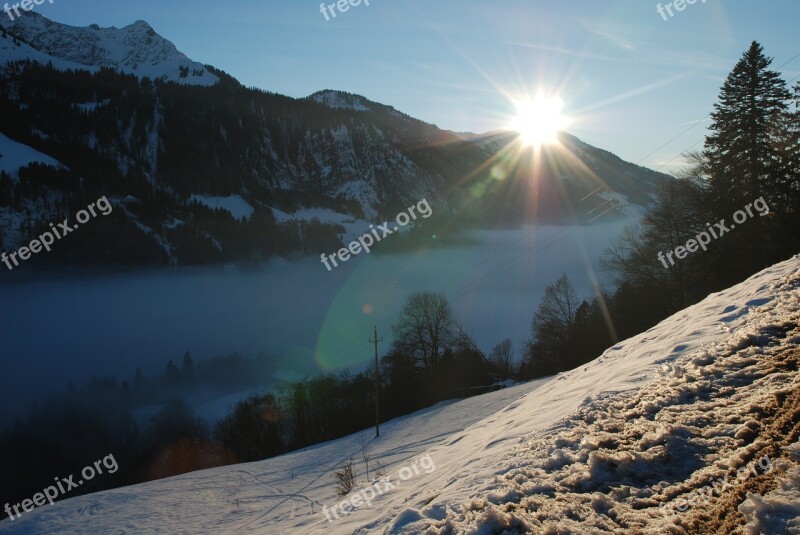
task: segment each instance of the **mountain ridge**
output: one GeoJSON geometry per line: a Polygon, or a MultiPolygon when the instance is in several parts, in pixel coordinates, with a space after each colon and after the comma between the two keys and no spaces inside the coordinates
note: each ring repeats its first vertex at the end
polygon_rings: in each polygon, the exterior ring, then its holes
{"type": "Polygon", "coordinates": [[[25,13],[12,21],[0,20],[0,26],[35,50],[57,59],[92,68],[110,67],[133,75],[196,85],[213,85],[220,79],[200,63],[191,60],[177,49],[173,43],[156,33],[150,24],[141,19],[121,28],[112,27],[102,28],[96,24],[83,27],[72,26],[56,22],[34,11],[25,13]]]}
{"type": "MultiPolygon", "coordinates": [[[[114,230],[106,228],[103,235],[120,234],[135,243],[146,263],[191,264],[263,259],[271,256],[340,248],[346,231],[341,225],[312,220],[288,221],[282,216],[311,208],[327,208],[367,223],[384,220],[425,197],[438,215],[473,225],[516,224],[527,221],[581,221],[584,213],[610,201],[594,195],[574,211],[577,201],[595,192],[608,192],[632,203],[643,203],[665,175],[635,166],[567,135],[565,146],[544,150],[545,163],[540,170],[514,156],[524,151],[511,134],[489,133],[469,140],[360,95],[327,89],[299,99],[247,87],[211,65],[200,68],[141,20],[120,29],[61,25],[37,14],[28,14],[11,24],[4,22],[0,43],[0,112],[9,119],[0,128],[3,135],[59,162],[71,179],[59,179],[51,166],[32,163],[5,170],[6,178],[0,177],[0,246],[19,247],[38,229],[70,215],[103,194],[118,208],[114,230]],[[222,208],[233,195],[235,205],[250,205],[252,217],[238,218],[222,208]],[[60,110],[57,117],[42,110],[60,110]]],[[[78,255],[92,262],[129,264],[138,261],[118,251],[109,257],[83,250],[47,256],[48,261],[73,263],[78,255]]],[[[0,170],[9,167],[0,154],[0,170]]],[[[99,227],[110,223],[102,219],[92,226],[99,227]]]]}

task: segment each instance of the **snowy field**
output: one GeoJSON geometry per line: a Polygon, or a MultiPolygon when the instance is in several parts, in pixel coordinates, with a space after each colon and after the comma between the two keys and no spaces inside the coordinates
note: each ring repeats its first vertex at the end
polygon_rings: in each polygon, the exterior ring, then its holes
{"type": "Polygon", "coordinates": [[[611,348],[593,362],[566,373],[462,401],[443,404],[385,424],[379,439],[366,432],[266,461],[215,469],[68,500],[27,513],[19,521],[0,521],[1,533],[264,533],[389,533],[393,534],[502,533],[800,533],[800,351],[800,255],[761,272],[740,285],[711,296],[641,334],[611,348]],[[394,487],[343,517],[329,521],[321,510],[338,504],[331,470],[350,456],[356,461],[359,489],[369,487],[360,453],[361,435],[367,440],[372,460],[380,462],[394,487]],[[666,516],[660,506],[678,503],[719,478],[727,482],[687,509],[666,516]],[[433,461],[434,470],[403,471],[424,457],[433,461]],[[769,470],[759,469],[754,463],[767,457],[769,470]],[[752,470],[737,478],[737,468],[752,470]]]}

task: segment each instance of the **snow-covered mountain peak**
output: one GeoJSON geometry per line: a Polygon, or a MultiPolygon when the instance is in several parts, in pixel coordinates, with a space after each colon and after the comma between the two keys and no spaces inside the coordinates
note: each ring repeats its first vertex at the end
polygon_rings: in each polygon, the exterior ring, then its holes
{"type": "MultiPolygon", "coordinates": [[[[8,32],[26,43],[33,49],[51,58],[91,68],[109,67],[144,78],[159,79],[194,85],[212,85],[218,82],[218,77],[210,72],[201,64],[191,60],[177,49],[173,43],[162,37],[145,21],[139,20],[122,28],[111,27],[103,28],[96,24],[85,27],[75,27],[53,21],[35,12],[27,12],[12,21],[4,20],[0,23],[8,32]]],[[[20,58],[18,53],[0,53],[0,63],[20,58]]],[[[40,55],[28,54],[33,61],[42,61],[40,55]]],[[[54,65],[58,66],[59,62],[54,60],[54,65]]]]}
{"type": "Polygon", "coordinates": [[[142,28],[146,30],[153,30],[153,28],[146,21],[139,19],[127,27],[130,28],[142,28]]]}

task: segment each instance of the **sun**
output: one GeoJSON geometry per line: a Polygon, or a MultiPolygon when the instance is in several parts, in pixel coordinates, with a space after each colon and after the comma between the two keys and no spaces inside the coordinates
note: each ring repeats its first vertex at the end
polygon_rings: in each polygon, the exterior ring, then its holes
{"type": "Polygon", "coordinates": [[[558,133],[569,124],[568,118],[561,113],[564,104],[562,99],[558,97],[539,97],[533,100],[529,99],[515,102],[517,114],[509,125],[509,129],[518,132],[520,141],[526,146],[540,147],[545,144],[558,142],[558,133]]]}

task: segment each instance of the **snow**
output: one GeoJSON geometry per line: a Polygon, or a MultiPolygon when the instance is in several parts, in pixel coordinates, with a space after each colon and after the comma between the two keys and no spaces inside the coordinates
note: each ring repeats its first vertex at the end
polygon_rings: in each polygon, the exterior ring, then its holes
{"type": "Polygon", "coordinates": [[[332,195],[333,198],[341,197],[357,201],[361,206],[367,218],[373,219],[378,217],[378,212],[372,207],[380,205],[380,201],[378,197],[376,188],[369,181],[362,179],[353,179],[340,186],[332,195]]]}
{"type": "MultiPolygon", "coordinates": [[[[26,513],[16,522],[0,522],[0,532],[17,533],[69,532],[77,535],[95,533],[109,529],[114,532],[144,533],[151,532],[214,533],[239,531],[245,533],[307,532],[316,524],[323,528],[327,521],[321,512],[322,505],[333,505],[339,502],[332,490],[331,468],[344,460],[357,455],[362,434],[368,442],[375,435],[371,429],[362,433],[262,462],[250,463],[203,471],[158,481],[75,498],[26,513]],[[296,527],[287,526],[276,531],[271,528],[275,518],[294,519],[296,527]],[[80,520],[87,511],[93,511],[92,522],[80,520]]],[[[380,462],[391,476],[444,437],[454,435],[520,399],[544,380],[457,402],[444,402],[381,425],[382,438],[370,442],[374,454],[380,452],[380,462]]],[[[417,475],[403,485],[418,484],[441,473],[440,459],[431,454],[436,470],[429,474],[417,475]]],[[[384,496],[390,499],[403,495],[403,486],[384,496]]],[[[375,515],[375,509],[363,508],[358,514],[375,515]]],[[[348,526],[357,514],[337,521],[348,526]]]]}
{"type": "Polygon", "coordinates": [[[2,18],[0,24],[21,37],[30,45],[14,46],[11,39],[0,39],[0,64],[17,59],[29,59],[43,63],[51,61],[56,69],[80,69],[94,72],[100,67],[109,67],[144,78],[161,79],[187,85],[212,86],[220,80],[200,63],[192,61],[183,54],[169,41],[157,34],[149,24],[141,20],[119,29],[115,27],[103,28],[96,25],[77,27],[55,22],[35,12],[30,12],[12,21],[2,18]],[[189,69],[186,77],[181,77],[181,69],[189,69]]]}
{"type": "MultiPolygon", "coordinates": [[[[71,61],[64,60],[51,56],[32,47],[25,43],[14,44],[13,39],[9,36],[3,39],[0,35],[0,70],[4,64],[13,61],[20,61],[29,60],[44,64],[52,62],[53,67],[59,70],[75,70],[79,69],[94,72],[100,70],[96,67],[90,67],[71,61]]],[[[0,27],[3,21],[0,19],[0,27]]]]}
{"type": "Polygon", "coordinates": [[[221,197],[198,195],[192,195],[189,199],[189,203],[193,202],[197,202],[213,209],[223,209],[228,211],[236,219],[246,219],[252,216],[254,212],[254,208],[249,204],[239,195],[232,195],[225,197],[221,197]]]}
{"type": "Polygon", "coordinates": [[[785,475],[779,478],[777,488],[769,492],[762,497],[752,493],[748,493],[745,502],[739,506],[739,510],[749,519],[744,528],[746,533],[756,535],[763,533],[775,533],[800,534],[800,499],[798,489],[800,489],[800,442],[796,442],[792,445],[781,448],[787,452],[794,463],[784,460],[778,461],[777,466],[785,475]]]}
{"type": "Polygon", "coordinates": [[[49,156],[21,143],[15,141],[0,133],[0,171],[4,171],[14,177],[18,177],[19,168],[27,165],[33,162],[38,162],[55,167],[64,167],[61,163],[49,156]]]}
{"type": "Polygon", "coordinates": [[[307,208],[299,210],[291,214],[272,208],[273,214],[276,219],[279,223],[284,223],[288,221],[310,221],[315,218],[324,223],[340,225],[346,229],[344,233],[339,235],[345,245],[361,236],[369,231],[370,222],[361,219],[357,219],[351,215],[338,212],[325,208],[307,208]]]}
{"type": "Polygon", "coordinates": [[[282,223],[293,220],[294,218],[293,216],[287,213],[282,211],[275,208],[271,208],[273,215],[278,223],[282,223]]]}
{"type": "Polygon", "coordinates": [[[800,528],[800,449],[797,440],[800,381],[797,346],[800,341],[800,260],[800,255],[774,266],[671,317],[647,331],[613,346],[592,362],[568,372],[461,401],[447,402],[383,424],[379,439],[370,430],[269,460],[224,467],[76,498],[36,509],[15,522],[0,522],[2,533],[324,533],[330,535],[349,533],[609,533],[620,532],[653,533],[714,532],[702,522],[719,522],[723,532],[734,532],[733,511],[742,514],[748,533],[797,533],[800,528]],[[372,454],[398,486],[330,523],[321,511],[338,503],[331,474],[341,462],[352,457],[356,462],[359,492],[369,487],[360,455],[362,435],[372,454]],[[775,469],[755,474],[708,498],[703,506],[666,516],[658,506],[684,497],[765,455],[771,459],[775,469]],[[402,469],[427,456],[436,467],[403,480],[402,469]]]}
{"type": "Polygon", "coordinates": [[[347,109],[364,113],[372,110],[364,104],[365,99],[357,95],[351,95],[346,93],[335,91],[321,91],[312,95],[308,98],[319,104],[326,106],[333,109],[347,109]]]}
{"type": "MultiPolygon", "coordinates": [[[[65,194],[58,192],[51,192],[49,196],[38,199],[26,201],[21,210],[17,211],[11,206],[0,206],[0,229],[4,229],[0,236],[0,244],[9,251],[28,243],[27,226],[30,214],[39,212],[44,209],[49,202],[57,202],[62,201],[65,194]]],[[[47,155],[27,145],[18,142],[0,133],[0,170],[9,174],[14,182],[19,179],[19,169],[31,163],[36,162],[58,168],[67,168],[62,163],[47,155]]],[[[0,39],[0,45],[6,40],[0,39]]]]}
{"type": "Polygon", "coordinates": [[[86,113],[90,113],[94,111],[99,107],[104,107],[109,105],[112,99],[105,99],[100,102],[93,102],[79,103],[74,105],[86,113]]]}

